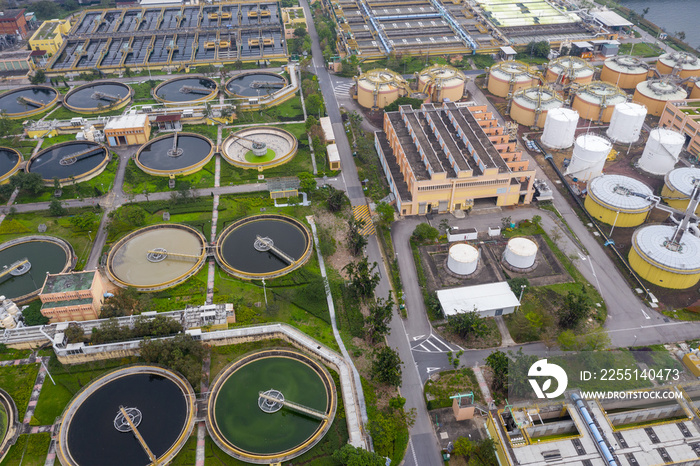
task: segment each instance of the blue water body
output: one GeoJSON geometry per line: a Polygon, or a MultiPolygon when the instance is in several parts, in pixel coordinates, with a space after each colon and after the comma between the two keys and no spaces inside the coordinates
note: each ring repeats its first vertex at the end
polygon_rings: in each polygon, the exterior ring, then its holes
{"type": "Polygon", "coordinates": [[[620,4],[633,10],[641,15],[645,8],[650,8],[645,18],[664,29],[670,35],[683,31],[686,35],[685,42],[695,48],[700,47],[700,28],[698,28],[698,20],[700,17],[700,2],[697,0],[619,0],[620,4]]]}

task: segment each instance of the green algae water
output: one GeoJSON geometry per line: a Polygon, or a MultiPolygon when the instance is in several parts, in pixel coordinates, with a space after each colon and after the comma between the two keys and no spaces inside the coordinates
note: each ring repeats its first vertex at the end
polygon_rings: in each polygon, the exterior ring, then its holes
{"type": "Polygon", "coordinates": [[[296,412],[285,407],[274,413],[265,413],[258,406],[259,392],[273,389],[281,391],[285,399],[323,412],[328,408],[328,397],[324,383],[315,370],[300,361],[283,357],[269,357],[255,360],[243,366],[231,374],[221,387],[214,404],[214,416],[219,430],[230,443],[241,450],[254,454],[272,454],[284,452],[294,448],[312,437],[321,424],[320,420],[296,412]]]}

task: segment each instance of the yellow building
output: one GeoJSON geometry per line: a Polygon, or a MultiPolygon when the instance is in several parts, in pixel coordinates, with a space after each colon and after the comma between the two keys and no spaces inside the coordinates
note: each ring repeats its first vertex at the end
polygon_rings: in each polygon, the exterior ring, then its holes
{"type": "Polygon", "coordinates": [[[687,149],[692,155],[700,156],[700,98],[671,102],[667,102],[660,117],[659,126],[680,132],[690,139],[687,145],[687,149]]]}
{"type": "Polygon", "coordinates": [[[59,50],[63,43],[64,39],[63,35],[67,35],[71,28],[69,20],[54,20],[45,21],[28,41],[31,50],[45,50],[48,54],[53,55],[59,50]]]}
{"type": "Polygon", "coordinates": [[[99,272],[95,271],[83,271],[54,274],[47,274],[45,281],[39,296],[42,303],[41,313],[46,317],[50,318],[52,322],[63,321],[74,321],[93,320],[99,317],[104,295],[104,286],[99,272]]]}
{"type": "Polygon", "coordinates": [[[300,27],[307,29],[306,21],[303,9],[302,7],[291,7],[289,8],[282,8],[282,17],[285,33],[285,39],[290,39],[294,38],[294,30],[300,27]]]}
{"type": "Polygon", "coordinates": [[[110,147],[116,147],[128,145],[138,145],[146,143],[150,138],[151,126],[147,115],[139,114],[141,115],[126,115],[112,118],[104,127],[104,131],[105,137],[110,147]]]}
{"type": "Polygon", "coordinates": [[[516,149],[516,143],[508,141],[508,136],[485,106],[467,106],[446,101],[441,105],[424,103],[419,111],[402,105],[398,111],[385,113],[383,131],[375,133],[375,146],[379,154],[381,163],[401,215],[421,215],[433,212],[449,212],[470,208],[477,199],[500,206],[531,203],[535,171],[528,169],[528,161],[522,159],[522,153],[516,149]]]}

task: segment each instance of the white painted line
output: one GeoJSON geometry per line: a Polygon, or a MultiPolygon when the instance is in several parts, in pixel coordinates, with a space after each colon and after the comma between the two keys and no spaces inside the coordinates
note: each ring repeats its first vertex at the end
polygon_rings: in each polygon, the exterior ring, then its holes
{"type": "Polygon", "coordinates": [[[451,351],[453,350],[451,346],[444,341],[442,340],[438,337],[434,335],[433,334],[433,338],[438,342],[444,346],[449,350],[447,351],[451,351]]]}
{"type": "Polygon", "coordinates": [[[647,319],[651,319],[651,318],[642,308],[641,311],[643,314],[646,320],[647,319]]]}
{"type": "Polygon", "coordinates": [[[425,344],[428,344],[435,348],[437,351],[438,352],[444,352],[429,340],[426,340],[425,344]]]}
{"type": "Polygon", "coordinates": [[[421,339],[426,335],[421,335],[413,337],[413,341],[416,341],[421,339]]]}
{"type": "Polygon", "coordinates": [[[438,367],[429,367],[425,369],[429,375],[432,371],[433,372],[440,370],[440,368],[438,367]]]}

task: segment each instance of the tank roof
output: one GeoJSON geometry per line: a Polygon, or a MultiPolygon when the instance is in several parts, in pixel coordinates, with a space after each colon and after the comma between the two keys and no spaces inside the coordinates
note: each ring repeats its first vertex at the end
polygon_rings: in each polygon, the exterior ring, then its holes
{"type": "Polygon", "coordinates": [[[605,66],[614,71],[627,74],[646,74],[649,69],[649,65],[637,57],[631,56],[623,55],[609,58],[605,60],[604,65],[605,66]]]}
{"type": "Polygon", "coordinates": [[[627,98],[627,94],[615,85],[605,82],[597,81],[589,84],[580,89],[576,92],[576,96],[582,100],[596,104],[600,104],[604,103],[608,105],[616,105],[619,103],[626,102],[627,98]]]}
{"type": "Polygon", "coordinates": [[[575,141],[575,144],[583,149],[596,152],[609,150],[611,148],[611,144],[608,139],[599,135],[595,134],[584,134],[577,137],[575,141]]]}
{"type": "Polygon", "coordinates": [[[429,76],[435,79],[447,79],[456,78],[465,79],[464,73],[457,69],[453,67],[448,65],[444,65],[436,64],[422,70],[419,74],[421,77],[425,76],[429,76]]]}
{"type": "Polygon", "coordinates": [[[579,116],[577,111],[573,109],[561,107],[562,108],[558,108],[551,110],[548,114],[548,118],[560,120],[565,121],[569,121],[573,119],[577,120],[579,116]]]}
{"type": "Polygon", "coordinates": [[[489,71],[490,75],[494,75],[500,78],[511,80],[510,79],[514,78],[517,80],[526,80],[533,79],[533,76],[529,66],[527,64],[513,60],[496,63],[489,71]]]}
{"type": "Polygon", "coordinates": [[[680,247],[676,250],[670,249],[666,246],[673,235],[677,227],[665,225],[651,225],[640,228],[636,230],[633,236],[633,246],[637,251],[641,255],[645,256],[659,264],[664,268],[675,270],[680,272],[685,271],[692,271],[700,269],[700,239],[689,233],[684,234],[680,242],[680,247]]]}
{"type": "Polygon", "coordinates": [[[364,82],[370,86],[379,88],[386,87],[401,87],[406,84],[404,78],[398,74],[388,69],[374,69],[362,74],[357,78],[359,83],[364,82]]]}
{"type": "Polygon", "coordinates": [[[642,182],[633,178],[620,175],[610,174],[608,175],[602,175],[592,179],[588,185],[589,194],[593,196],[602,202],[612,207],[629,210],[640,210],[650,208],[654,203],[632,193],[637,193],[649,196],[653,195],[653,191],[648,186],[642,182]]]}
{"type": "Polygon", "coordinates": [[[465,263],[472,262],[478,260],[479,253],[477,249],[473,246],[466,244],[462,243],[458,243],[449,248],[449,253],[450,257],[451,257],[459,262],[463,262],[465,263]]]}
{"type": "Polygon", "coordinates": [[[695,56],[685,52],[676,51],[664,54],[659,57],[658,61],[672,68],[679,64],[680,64],[682,70],[700,70],[700,60],[695,56]]]}
{"type": "Polygon", "coordinates": [[[686,167],[681,167],[673,170],[666,174],[665,179],[666,184],[671,188],[684,194],[690,197],[696,183],[700,182],[700,168],[686,167]]]}
{"type": "Polygon", "coordinates": [[[513,237],[508,242],[508,248],[514,253],[523,256],[530,256],[536,254],[538,249],[537,244],[533,241],[527,238],[521,237],[513,237]]]}
{"type": "Polygon", "coordinates": [[[687,92],[679,86],[671,82],[663,80],[648,80],[640,83],[636,86],[636,90],[645,96],[652,99],[665,101],[672,100],[681,100],[687,98],[687,92]]]}
{"type": "Polygon", "coordinates": [[[564,56],[551,61],[550,61],[546,68],[559,75],[565,71],[570,79],[574,79],[591,75],[594,73],[594,69],[592,65],[585,60],[578,57],[564,56]]]}
{"type": "Polygon", "coordinates": [[[545,86],[533,86],[516,92],[513,98],[520,106],[531,109],[537,109],[538,107],[542,110],[547,110],[560,107],[564,104],[562,100],[553,89],[545,86]]]}
{"type": "Polygon", "coordinates": [[[622,113],[626,115],[647,115],[647,110],[645,106],[641,104],[627,101],[616,105],[615,110],[622,113]]]}

